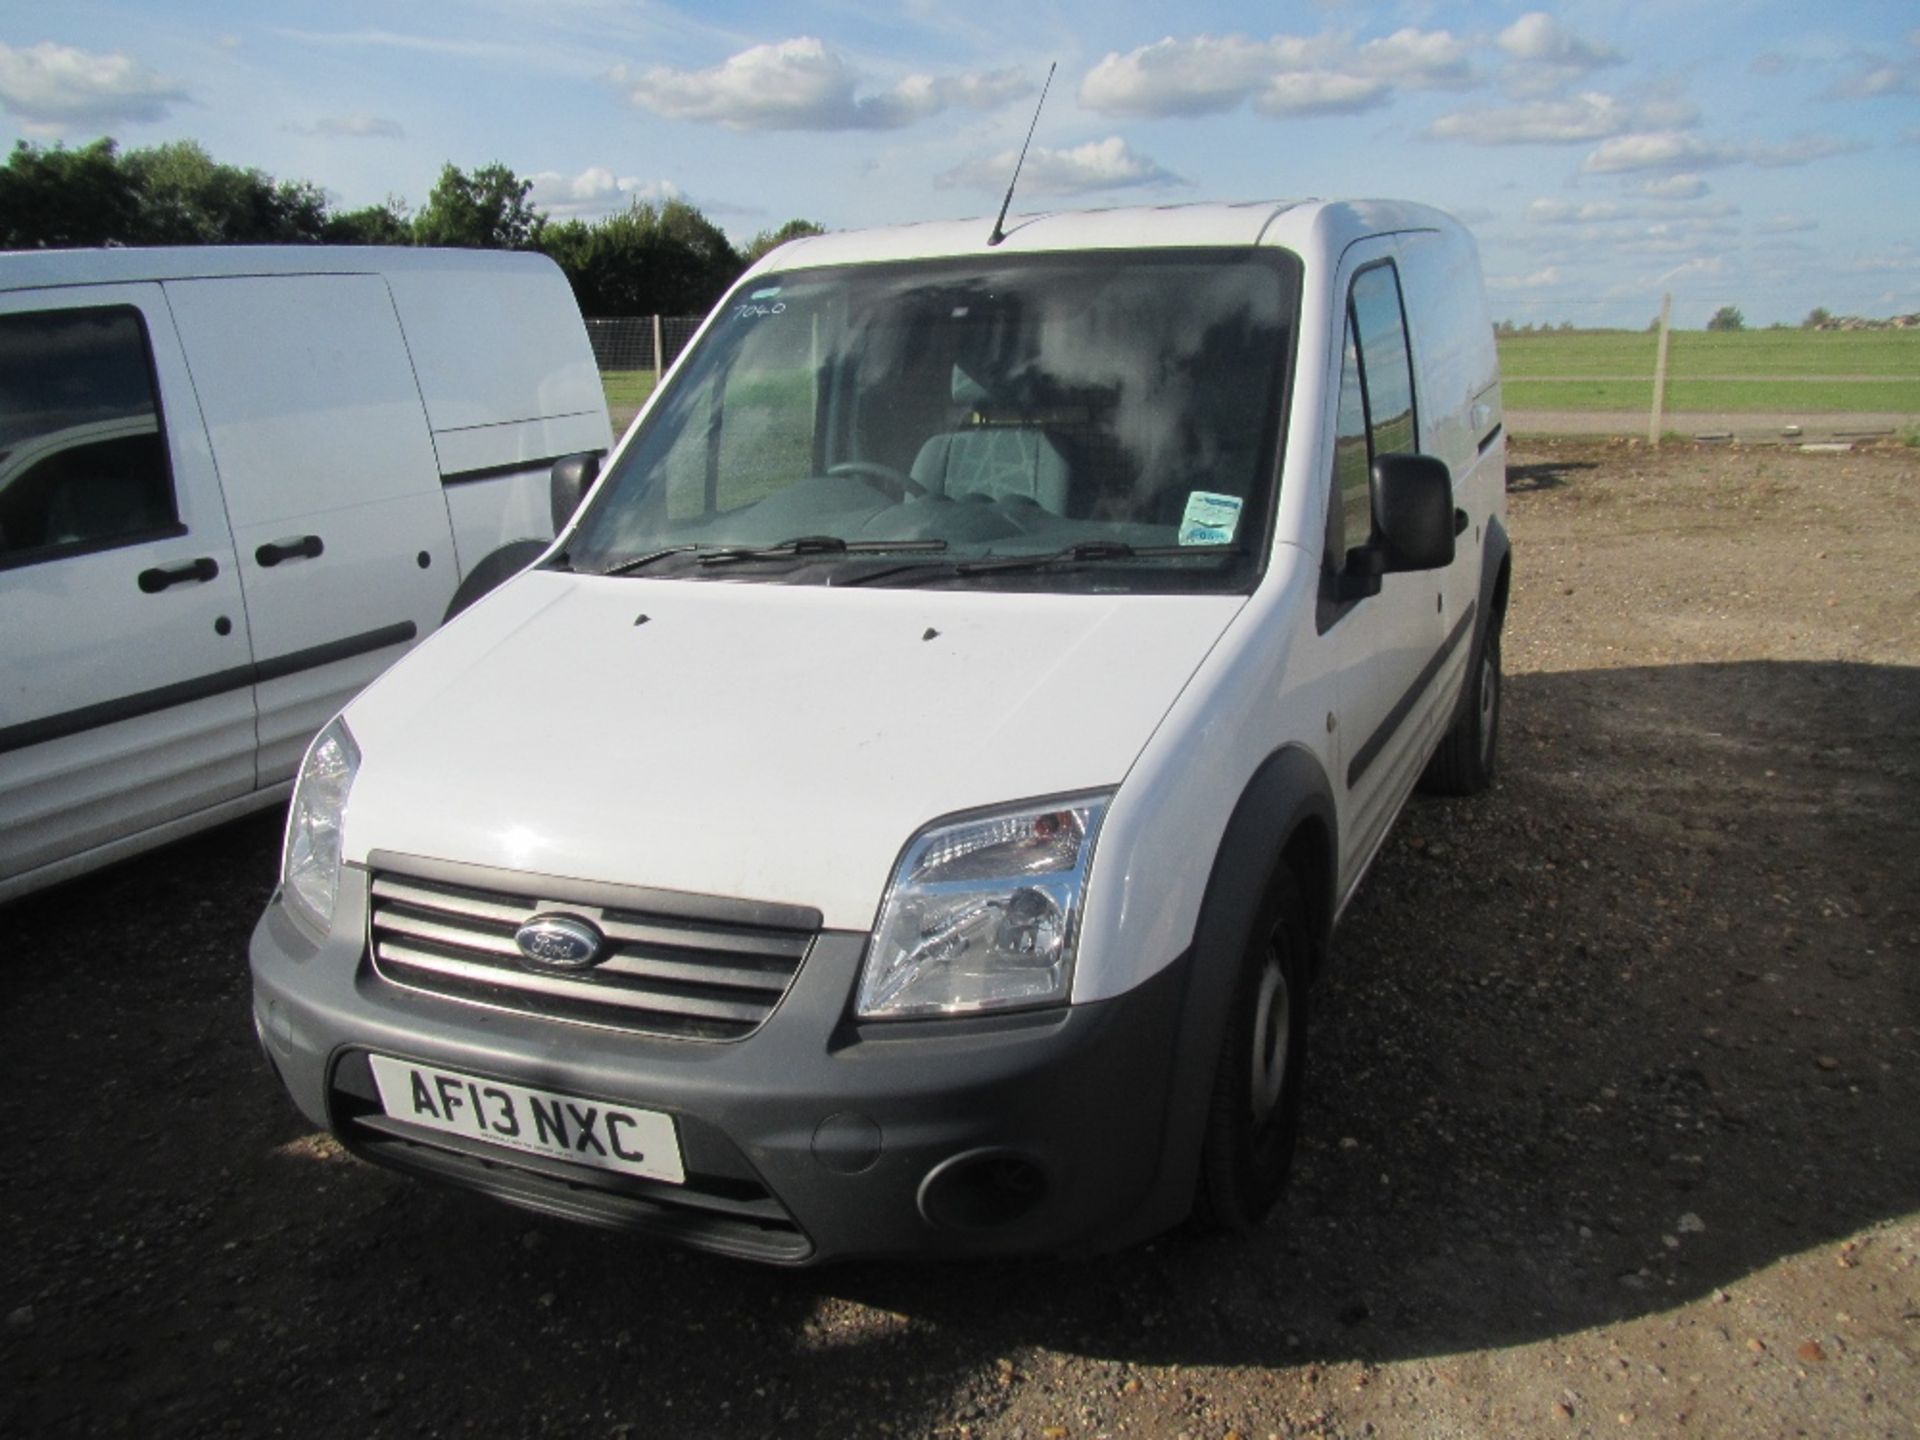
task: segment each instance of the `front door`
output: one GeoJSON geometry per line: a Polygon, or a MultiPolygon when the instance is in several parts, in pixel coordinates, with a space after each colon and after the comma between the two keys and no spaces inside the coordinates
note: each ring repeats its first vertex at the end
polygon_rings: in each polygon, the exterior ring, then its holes
{"type": "Polygon", "coordinates": [[[184,360],[158,285],[133,284],[0,294],[0,717],[0,896],[34,873],[143,834],[251,791],[255,775],[251,653],[236,553],[184,360]]]}
{"type": "Polygon", "coordinates": [[[1349,549],[1365,544],[1374,531],[1369,479],[1372,460],[1389,453],[1417,453],[1418,429],[1412,365],[1397,272],[1386,253],[1386,241],[1355,251],[1341,327],[1340,380],[1323,570],[1331,596],[1321,604],[1322,640],[1331,644],[1330,659],[1337,673],[1337,790],[1342,792],[1342,875],[1349,883],[1372,852],[1418,776],[1434,707],[1433,661],[1443,638],[1439,572],[1394,573],[1381,577],[1379,593],[1354,599],[1337,599],[1338,575],[1349,549]]]}

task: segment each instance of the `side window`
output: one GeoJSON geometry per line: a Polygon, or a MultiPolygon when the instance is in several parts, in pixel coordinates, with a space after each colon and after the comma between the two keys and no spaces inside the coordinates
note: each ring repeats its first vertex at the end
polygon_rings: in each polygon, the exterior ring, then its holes
{"type": "Polygon", "coordinates": [[[1396,272],[1391,265],[1380,265],[1359,274],[1352,287],[1352,317],[1357,326],[1367,406],[1371,455],[1416,452],[1417,446],[1410,354],[1396,272]]]}
{"type": "Polygon", "coordinates": [[[1389,263],[1361,271],[1352,284],[1347,311],[1324,566],[1331,571],[1341,568],[1348,548],[1366,543],[1372,531],[1370,476],[1372,460],[1385,453],[1414,453],[1418,447],[1410,353],[1396,271],[1389,263]]]}
{"type": "Polygon", "coordinates": [[[1349,309],[1337,416],[1332,498],[1329,509],[1326,561],[1328,569],[1340,569],[1348,547],[1365,543],[1371,531],[1370,464],[1368,433],[1355,329],[1349,309]]]}
{"type": "Polygon", "coordinates": [[[139,313],[129,306],[0,316],[0,565],[21,564],[71,551],[127,542],[175,526],[177,515],[148,344],[139,313]]]}

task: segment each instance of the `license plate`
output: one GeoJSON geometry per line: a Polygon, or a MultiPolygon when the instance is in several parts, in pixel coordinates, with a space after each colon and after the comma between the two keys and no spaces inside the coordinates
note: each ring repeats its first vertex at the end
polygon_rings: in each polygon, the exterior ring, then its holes
{"type": "Polygon", "coordinates": [[[677,1184],[686,1179],[674,1123],[670,1115],[525,1087],[371,1054],[369,1058],[384,1113],[393,1118],[500,1146],[602,1169],[677,1184]]]}

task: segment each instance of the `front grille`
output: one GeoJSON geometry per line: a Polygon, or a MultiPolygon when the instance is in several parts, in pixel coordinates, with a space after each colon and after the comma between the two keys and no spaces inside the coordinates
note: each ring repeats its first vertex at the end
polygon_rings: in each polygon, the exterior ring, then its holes
{"type": "Polygon", "coordinates": [[[813,931],[578,903],[562,894],[520,894],[389,872],[374,873],[369,945],[376,972],[392,983],[450,998],[553,1018],[680,1038],[737,1039],[757,1030],[787,991],[813,939],[813,931]],[[606,938],[605,958],[585,970],[558,972],[526,963],[513,937],[520,926],[541,914],[565,914],[590,919],[606,938]]]}

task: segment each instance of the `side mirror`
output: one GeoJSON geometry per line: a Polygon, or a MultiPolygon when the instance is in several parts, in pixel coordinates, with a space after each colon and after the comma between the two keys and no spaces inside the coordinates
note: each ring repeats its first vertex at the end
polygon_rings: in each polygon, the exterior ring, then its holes
{"type": "Polygon", "coordinates": [[[1391,454],[1375,458],[1370,477],[1375,533],[1374,545],[1382,573],[1428,570],[1449,566],[1454,558],[1455,512],[1450,473],[1445,463],[1429,455],[1391,454]]]}
{"type": "Polygon", "coordinates": [[[550,503],[554,530],[557,535],[571,518],[586,490],[597,476],[600,463],[599,453],[589,452],[562,457],[553,463],[550,484],[550,503]]]}

